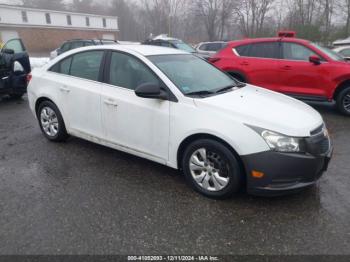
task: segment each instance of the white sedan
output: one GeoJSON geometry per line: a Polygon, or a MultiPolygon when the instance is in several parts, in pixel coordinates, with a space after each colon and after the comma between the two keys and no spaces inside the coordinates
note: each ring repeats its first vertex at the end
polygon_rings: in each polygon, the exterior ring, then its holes
{"type": "Polygon", "coordinates": [[[44,136],[48,139],[56,142],[65,141],[69,135],[78,137],[160,163],[176,169],[182,170],[190,185],[200,193],[213,198],[225,198],[240,190],[245,184],[249,193],[277,195],[314,185],[327,168],[332,152],[330,140],[322,118],[315,110],[303,103],[286,96],[257,87],[240,83],[205,61],[191,54],[175,49],[143,45],[116,46],[95,46],[76,49],[60,56],[41,68],[33,71],[28,90],[30,108],[37,119],[44,136]]]}

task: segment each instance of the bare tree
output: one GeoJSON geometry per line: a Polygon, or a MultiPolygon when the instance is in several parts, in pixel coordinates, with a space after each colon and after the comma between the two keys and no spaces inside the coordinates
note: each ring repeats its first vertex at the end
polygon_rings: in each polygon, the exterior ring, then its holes
{"type": "Polygon", "coordinates": [[[269,11],[270,11],[275,0],[243,0],[240,5],[235,8],[235,14],[237,15],[241,31],[245,36],[249,37],[262,35],[265,23],[265,21],[269,11]]]}

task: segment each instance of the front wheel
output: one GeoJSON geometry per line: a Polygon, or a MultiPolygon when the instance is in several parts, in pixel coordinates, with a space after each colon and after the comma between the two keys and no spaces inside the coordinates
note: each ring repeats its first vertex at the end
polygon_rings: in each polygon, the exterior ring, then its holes
{"type": "Polygon", "coordinates": [[[242,184],[242,171],[238,160],[234,154],[223,144],[214,140],[208,139],[205,139],[196,141],[189,145],[185,151],[182,162],[182,166],[186,178],[189,184],[198,192],[208,197],[218,199],[225,199],[230,197],[240,189],[242,184]]]}
{"type": "Polygon", "coordinates": [[[336,103],[337,103],[338,110],[342,113],[348,116],[350,116],[350,87],[347,87],[339,93],[336,103]]]}

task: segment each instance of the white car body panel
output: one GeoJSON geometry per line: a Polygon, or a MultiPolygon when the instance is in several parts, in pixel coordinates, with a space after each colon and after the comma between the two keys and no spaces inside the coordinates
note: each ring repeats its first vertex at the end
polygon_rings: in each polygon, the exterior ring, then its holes
{"type": "Polygon", "coordinates": [[[33,71],[33,77],[28,88],[29,103],[34,115],[36,102],[39,98],[46,97],[53,101],[61,111],[68,133],[75,136],[148,159],[175,168],[179,168],[177,158],[179,147],[184,140],[193,135],[204,134],[211,135],[223,140],[233,148],[240,156],[269,151],[269,147],[261,136],[246,125],[256,126],[290,136],[303,137],[309,137],[311,131],[322,125],[323,120],[319,113],[307,105],[292,98],[267,90],[249,85],[241,89],[211,97],[200,99],[186,97],[180,91],[154,64],[147,59],[148,55],[184,54],[188,53],[175,49],[141,45],[121,46],[97,46],[81,48],[70,51],[53,60],[44,67],[33,71]],[[102,50],[100,49],[126,52],[140,59],[153,70],[177,98],[178,102],[173,102],[140,98],[131,90],[102,83],[59,74],[47,71],[52,65],[68,56],[85,50],[102,50]]]}

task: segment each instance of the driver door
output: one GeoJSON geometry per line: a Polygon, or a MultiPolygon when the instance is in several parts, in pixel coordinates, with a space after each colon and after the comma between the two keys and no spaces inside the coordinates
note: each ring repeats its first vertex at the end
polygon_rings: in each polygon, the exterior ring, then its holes
{"type": "Polygon", "coordinates": [[[287,42],[282,42],[282,59],[278,61],[279,65],[279,78],[281,89],[280,91],[284,93],[298,96],[306,96],[304,97],[313,96],[326,97],[326,91],[322,83],[326,82],[328,77],[327,70],[327,63],[317,65],[309,61],[310,56],[319,56],[314,51],[303,45],[297,43],[287,42]]]}
{"type": "Polygon", "coordinates": [[[109,60],[105,74],[105,81],[107,83],[103,85],[101,98],[102,108],[102,116],[105,134],[106,139],[111,143],[135,154],[165,164],[168,159],[169,131],[169,117],[170,102],[156,99],[148,99],[137,97],[134,91],[140,84],[149,83],[161,84],[161,81],[147,65],[137,58],[129,54],[114,51],[109,54],[109,60]]]}

